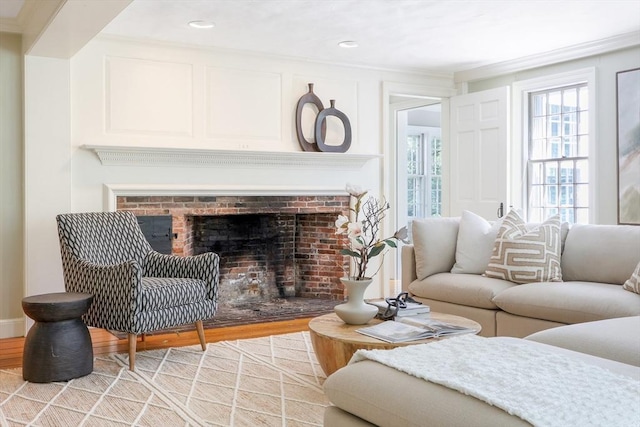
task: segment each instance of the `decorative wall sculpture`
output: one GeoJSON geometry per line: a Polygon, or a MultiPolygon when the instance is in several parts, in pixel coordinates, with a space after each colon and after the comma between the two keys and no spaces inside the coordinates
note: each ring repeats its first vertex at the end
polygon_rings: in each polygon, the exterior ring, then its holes
{"type": "Polygon", "coordinates": [[[321,101],[313,91],[314,83],[308,83],[309,91],[299,99],[296,110],[296,127],[297,137],[300,144],[304,151],[337,152],[344,153],[350,148],[352,136],[350,123],[348,117],[341,111],[335,108],[335,100],[330,100],[331,106],[325,110],[321,101]],[[304,135],[302,127],[302,117],[303,109],[306,104],[314,104],[318,110],[314,127],[315,139],[315,143],[307,139],[304,135]],[[344,139],[339,145],[327,144],[326,138],[327,118],[331,116],[337,117],[341,122],[344,129],[344,139]]]}

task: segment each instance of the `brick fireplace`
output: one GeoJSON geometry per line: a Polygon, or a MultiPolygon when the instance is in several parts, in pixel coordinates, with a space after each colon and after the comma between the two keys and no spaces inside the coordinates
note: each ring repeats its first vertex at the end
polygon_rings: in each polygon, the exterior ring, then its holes
{"type": "Polygon", "coordinates": [[[323,195],[299,196],[116,196],[117,210],[128,210],[139,216],[158,215],[171,215],[173,231],[172,252],[176,255],[194,255],[211,250],[220,255],[220,303],[232,305],[262,301],[277,298],[299,297],[341,300],[345,294],[339,280],[348,270],[348,259],[339,253],[342,246],[341,236],[335,235],[334,223],[337,215],[348,213],[349,196],[327,196],[323,195]]]}

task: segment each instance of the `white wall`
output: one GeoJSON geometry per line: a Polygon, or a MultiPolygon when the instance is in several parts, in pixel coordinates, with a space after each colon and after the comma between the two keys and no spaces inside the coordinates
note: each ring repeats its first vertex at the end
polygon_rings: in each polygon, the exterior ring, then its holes
{"type": "MultiPolygon", "coordinates": [[[[105,185],[129,184],[143,186],[151,185],[220,187],[289,186],[296,188],[320,187],[342,189],[346,182],[358,183],[378,194],[383,181],[383,159],[373,159],[360,169],[344,169],[332,172],[320,167],[302,167],[292,164],[284,168],[212,167],[104,166],[93,152],[80,148],[85,144],[98,145],[275,151],[301,151],[295,135],[294,114],[298,99],[307,92],[307,82],[315,82],[315,92],[327,107],[330,99],[336,99],[337,105],[350,119],[354,138],[349,154],[382,154],[382,82],[394,82],[452,88],[452,78],[353,68],[271,58],[96,38],[69,60],[29,57],[25,61],[25,151],[26,295],[62,291],[63,284],[55,218],[57,213],[106,210],[105,185]]],[[[382,272],[377,285],[370,287],[372,296],[382,293],[389,273],[382,272]]]]}
{"type": "MultiPolygon", "coordinates": [[[[470,92],[511,85],[517,82],[593,67],[596,69],[596,105],[597,116],[590,119],[596,121],[596,152],[590,154],[595,162],[597,180],[594,184],[596,185],[596,198],[591,204],[595,210],[596,223],[605,224],[617,224],[617,147],[616,124],[616,72],[640,67],[640,46],[610,53],[557,64],[490,79],[468,83],[470,92]]],[[[511,141],[515,144],[522,143],[522,141],[511,141]]]]}
{"type": "Polygon", "coordinates": [[[23,330],[23,314],[21,308],[21,300],[24,288],[23,239],[24,228],[23,189],[22,74],[22,37],[16,34],[0,33],[0,241],[0,338],[20,335],[23,330]]]}
{"type": "Polygon", "coordinates": [[[61,263],[55,218],[56,214],[68,211],[71,205],[71,173],[70,150],[71,123],[70,110],[70,69],[68,60],[39,57],[25,56],[25,65],[25,230],[26,295],[31,295],[64,291],[61,263]]]}

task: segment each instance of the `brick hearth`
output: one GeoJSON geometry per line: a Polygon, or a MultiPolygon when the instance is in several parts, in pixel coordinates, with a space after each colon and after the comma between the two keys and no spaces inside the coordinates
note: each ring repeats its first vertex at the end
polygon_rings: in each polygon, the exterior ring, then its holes
{"type": "Polygon", "coordinates": [[[130,211],[137,215],[171,215],[174,237],[171,248],[175,255],[192,255],[211,250],[221,255],[220,304],[239,304],[286,297],[301,297],[337,300],[343,299],[344,291],[339,280],[348,270],[348,259],[340,254],[342,243],[335,233],[334,222],[337,216],[348,212],[349,196],[224,196],[214,197],[192,196],[117,196],[117,209],[130,211]],[[229,234],[235,227],[237,234],[229,234]]]}

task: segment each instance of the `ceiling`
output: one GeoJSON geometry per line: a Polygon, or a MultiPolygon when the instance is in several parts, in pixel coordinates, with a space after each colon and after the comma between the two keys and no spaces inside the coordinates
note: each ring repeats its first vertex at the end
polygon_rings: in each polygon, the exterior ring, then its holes
{"type": "MultiPolygon", "coordinates": [[[[635,32],[640,45],[640,0],[353,0],[134,0],[103,29],[101,33],[115,36],[235,50],[309,60],[381,68],[452,73],[594,42],[635,32]],[[215,28],[195,30],[187,25],[192,20],[214,21],[215,28]],[[360,47],[349,49],[338,48],[337,43],[345,40],[355,40],[360,47]]],[[[23,0],[0,0],[0,17],[16,17],[23,0]]],[[[72,3],[89,0],[66,0],[72,3]]]]}

